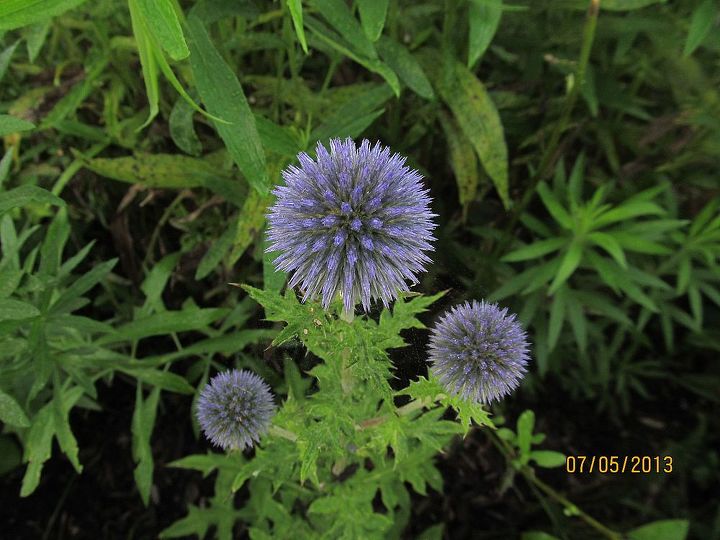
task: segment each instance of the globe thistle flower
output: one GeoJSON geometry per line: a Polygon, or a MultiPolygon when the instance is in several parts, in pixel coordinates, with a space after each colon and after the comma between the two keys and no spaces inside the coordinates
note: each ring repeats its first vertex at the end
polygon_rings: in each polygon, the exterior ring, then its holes
{"type": "Polygon", "coordinates": [[[298,155],[300,167],[290,166],[282,173],[286,184],[273,190],[278,200],[269,210],[268,251],[281,252],[275,260],[277,270],[293,273],[289,283],[290,288],[300,284],[304,300],[321,298],[323,307],[327,308],[337,292],[341,294],[345,314],[351,313],[359,302],[367,312],[372,298],[381,300],[385,307],[402,291],[408,291],[407,279],[413,284],[417,283],[416,276],[430,260],[425,252],[432,249],[433,214],[429,209],[430,200],[419,173],[404,165],[405,158],[380,145],[371,146],[369,140],[363,140],[359,149],[351,139],[332,139],[329,153],[319,142],[316,148],[317,159],[313,160],[305,152],[298,155]]]}
{"type": "Polygon", "coordinates": [[[197,409],[197,419],[205,435],[212,443],[225,449],[243,449],[253,446],[268,429],[275,407],[269,386],[257,375],[249,371],[233,369],[229,371],[222,372],[213,377],[200,394],[197,409]]]}
{"type": "Polygon", "coordinates": [[[497,304],[472,301],[454,307],[442,316],[431,333],[429,354],[432,365],[431,370],[451,394],[480,403],[488,404],[512,392],[519,384],[526,370],[529,348],[527,335],[513,314],[509,314],[507,309],[500,309],[497,304]]]}

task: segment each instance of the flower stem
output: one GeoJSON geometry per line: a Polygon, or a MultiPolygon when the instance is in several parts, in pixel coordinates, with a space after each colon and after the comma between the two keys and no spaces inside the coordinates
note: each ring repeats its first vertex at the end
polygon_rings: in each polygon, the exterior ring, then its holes
{"type": "Polygon", "coordinates": [[[296,442],[298,438],[296,434],[290,431],[276,425],[271,425],[269,428],[268,433],[273,436],[284,438],[292,442],[296,442]]]}
{"type": "MultiPolygon", "coordinates": [[[[523,465],[517,469],[530,484],[533,485],[552,499],[559,503],[573,515],[577,515],[582,520],[604,536],[611,540],[622,540],[622,535],[610,529],[583,511],[573,503],[550,486],[537,477],[533,468],[527,465],[523,465]]],[[[509,463],[516,459],[517,455],[514,449],[504,440],[491,430],[486,431],[491,441],[500,451],[509,463]]]]}
{"type": "MultiPolygon", "coordinates": [[[[411,413],[424,407],[428,407],[445,396],[441,394],[435,397],[435,400],[413,400],[396,410],[396,414],[399,416],[405,416],[411,414],[411,413]]],[[[390,413],[385,415],[374,417],[363,421],[355,427],[359,430],[366,429],[380,425],[387,421],[391,417],[390,413]]]]}

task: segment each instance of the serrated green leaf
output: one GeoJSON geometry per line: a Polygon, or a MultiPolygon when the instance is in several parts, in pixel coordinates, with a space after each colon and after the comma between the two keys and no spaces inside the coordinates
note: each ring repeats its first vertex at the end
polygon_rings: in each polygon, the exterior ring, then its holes
{"type": "Polygon", "coordinates": [[[30,427],[30,421],[22,408],[14,398],[0,389],[0,420],[6,424],[19,427],[30,427]]]}

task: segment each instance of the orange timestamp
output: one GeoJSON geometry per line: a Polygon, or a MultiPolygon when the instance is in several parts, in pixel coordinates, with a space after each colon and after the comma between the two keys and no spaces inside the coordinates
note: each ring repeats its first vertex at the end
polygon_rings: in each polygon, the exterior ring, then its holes
{"type": "Polygon", "coordinates": [[[673,473],[673,456],[592,456],[580,455],[574,456],[568,455],[565,462],[565,471],[570,474],[578,474],[598,472],[604,474],[608,473],[612,474],[629,473],[633,474],[668,473],[673,473]]]}

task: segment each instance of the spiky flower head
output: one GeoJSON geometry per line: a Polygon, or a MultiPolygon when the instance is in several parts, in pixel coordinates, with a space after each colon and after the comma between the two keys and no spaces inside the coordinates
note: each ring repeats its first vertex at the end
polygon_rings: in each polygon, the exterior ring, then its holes
{"type": "Polygon", "coordinates": [[[351,139],[332,139],[329,153],[319,142],[316,148],[317,159],[313,160],[305,152],[298,155],[300,167],[290,166],[282,173],[286,185],[274,189],[277,200],[269,211],[268,250],[281,252],[274,261],[278,270],[293,273],[288,286],[293,287],[299,284],[304,294],[303,300],[321,298],[326,309],[337,292],[342,294],[345,313],[350,313],[359,302],[368,311],[372,299],[379,299],[387,307],[399,292],[408,290],[407,280],[415,284],[417,275],[431,259],[424,253],[431,249],[434,214],[429,209],[430,200],[419,173],[405,165],[405,158],[397,154],[391,154],[389,148],[363,140],[359,148],[351,139]]]}
{"type": "Polygon", "coordinates": [[[253,446],[267,430],[275,411],[275,407],[269,386],[257,375],[248,371],[235,369],[219,373],[213,377],[200,394],[197,409],[197,419],[205,435],[212,443],[225,449],[242,449],[253,446]]]}
{"type": "Polygon", "coordinates": [[[527,335],[513,314],[508,314],[507,308],[502,309],[496,304],[473,301],[455,306],[442,316],[431,333],[429,352],[432,372],[451,394],[480,403],[488,404],[512,392],[519,384],[526,371],[529,348],[527,335]]]}

